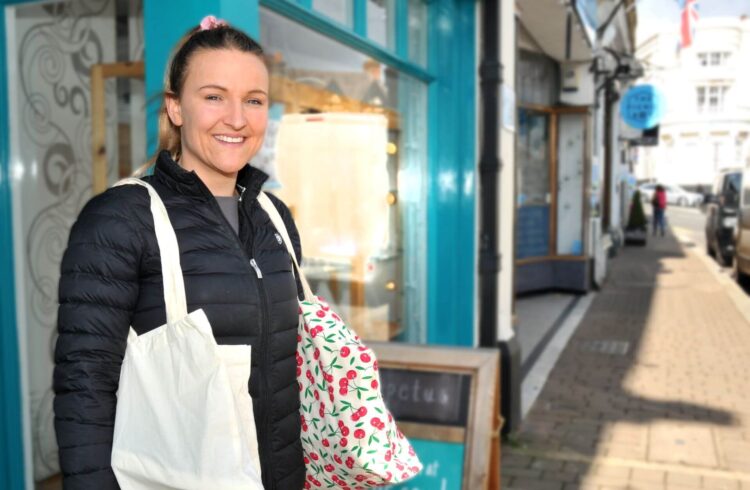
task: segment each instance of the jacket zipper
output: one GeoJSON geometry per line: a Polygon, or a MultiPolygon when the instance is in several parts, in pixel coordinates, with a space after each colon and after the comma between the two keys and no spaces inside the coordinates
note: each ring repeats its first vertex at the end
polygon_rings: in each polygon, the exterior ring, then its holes
{"type": "MultiPolygon", "coordinates": [[[[250,259],[250,264],[256,274],[256,287],[260,295],[261,317],[261,343],[260,347],[261,363],[263,367],[261,405],[262,432],[263,436],[261,443],[262,453],[266,456],[261,458],[261,474],[266,476],[272,487],[266,490],[273,490],[274,484],[272,466],[273,459],[268,457],[270,453],[270,414],[269,405],[270,391],[268,379],[269,375],[268,359],[270,328],[267,293],[263,279],[263,274],[254,257],[250,259]]],[[[255,232],[250,217],[246,216],[247,222],[251,228],[251,232],[254,236],[255,232]]],[[[241,204],[245,189],[243,188],[239,199],[241,204]]],[[[245,213],[245,207],[240,204],[240,212],[245,213]]],[[[252,255],[256,255],[254,247],[252,255]]]]}
{"type": "MultiPolygon", "coordinates": [[[[262,379],[261,412],[261,418],[263,425],[263,439],[261,443],[261,449],[259,456],[261,460],[261,474],[266,476],[273,485],[271,466],[272,459],[267,457],[270,450],[269,435],[269,412],[268,407],[269,389],[267,372],[268,368],[268,346],[269,328],[266,324],[268,316],[268,299],[262,279],[263,275],[254,257],[248,257],[238,233],[236,234],[213,196],[207,188],[202,191],[210,197],[209,201],[214,212],[220,216],[223,226],[235,240],[235,242],[252,270],[251,276],[255,278],[256,286],[260,296],[261,319],[260,323],[261,345],[261,364],[263,374],[262,379]]],[[[255,235],[250,217],[246,215],[242,202],[246,188],[238,185],[240,189],[239,204],[239,211],[247,218],[247,222],[251,229],[251,236],[255,235]]],[[[255,251],[253,246],[253,256],[255,251]]]]}

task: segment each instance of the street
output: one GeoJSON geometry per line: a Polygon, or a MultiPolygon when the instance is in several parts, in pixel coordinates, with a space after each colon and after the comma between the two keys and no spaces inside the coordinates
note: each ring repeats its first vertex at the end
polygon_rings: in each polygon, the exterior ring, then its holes
{"type": "Polygon", "coordinates": [[[517,434],[503,446],[503,489],[531,490],[694,489],[750,489],[750,299],[705,252],[700,210],[671,207],[667,213],[671,228],[666,237],[649,237],[646,247],[624,247],[612,261],[609,279],[599,292],[562,353],[540,395],[517,434]]]}

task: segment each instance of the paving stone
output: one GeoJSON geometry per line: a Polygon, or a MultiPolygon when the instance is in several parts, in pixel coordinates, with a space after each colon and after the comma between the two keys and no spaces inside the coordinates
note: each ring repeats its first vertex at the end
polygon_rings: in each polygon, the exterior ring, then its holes
{"type": "Polygon", "coordinates": [[[514,487],[525,490],[562,490],[564,484],[560,482],[546,480],[542,480],[526,478],[516,478],[512,483],[514,487]]]}
{"type": "Polygon", "coordinates": [[[658,483],[662,484],[666,483],[666,471],[644,468],[633,468],[631,478],[634,483],[658,483]]]}
{"type": "Polygon", "coordinates": [[[703,476],[703,488],[713,490],[740,490],[740,482],[736,480],[721,478],[709,476],[703,476]]]}
{"type": "Polygon", "coordinates": [[[702,488],[702,478],[700,475],[685,473],[672,472],[668,472],[666,477],[666,481],[668,485],[675,486],[682,486],[692,488],[702,488]]]}

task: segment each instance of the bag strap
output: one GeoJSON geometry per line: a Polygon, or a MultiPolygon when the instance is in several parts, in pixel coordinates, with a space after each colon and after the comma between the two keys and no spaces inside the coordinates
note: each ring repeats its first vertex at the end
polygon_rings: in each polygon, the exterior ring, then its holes
{"type": "Polygon", "coordinates": [[[139,185],[144,187],[148,190],[150,197],[150,207],[153,217],[156,237],[159,248],[162,271],[163,284],[167,323],[172,324],[187,316],[187,309],[186,296],[183,276],[180,263],[180,254],[177,239],[164,204],[159,195],[151,185],[137,178],[125,178],[116,183],[115,186],[128,185],[139,185]]]}
{"type": "Polygon", "coordinates": [[[304,274],[297,261],[296,254],[292,246],[285,224],[276,207],[270,199],[264,192],[260,192],[257,199],[262,208],[269,216],[273,224],[282,237],[293,262],[296,274],[302,285],[306,302],[307,301],[313,302],[315,297],[304,274]]]}

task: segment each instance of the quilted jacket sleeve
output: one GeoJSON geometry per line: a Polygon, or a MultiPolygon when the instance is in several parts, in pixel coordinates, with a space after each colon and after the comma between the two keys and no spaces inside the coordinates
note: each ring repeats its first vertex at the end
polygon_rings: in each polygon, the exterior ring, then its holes
{"type": "Polygon", "coordinates": [[[71,231],[68,246],[62,261],[59,288],[58,335],[55,353],[54,388],[55,426],[65,490],[110,490],[119,488],[110,464],[118,382],[130,324],[139,294],[139,272],[142,243],[129,215],[134,210],[122,198],[134,194],[134,189],[114,188],[91,200],[82,211],[71,231]]]}

